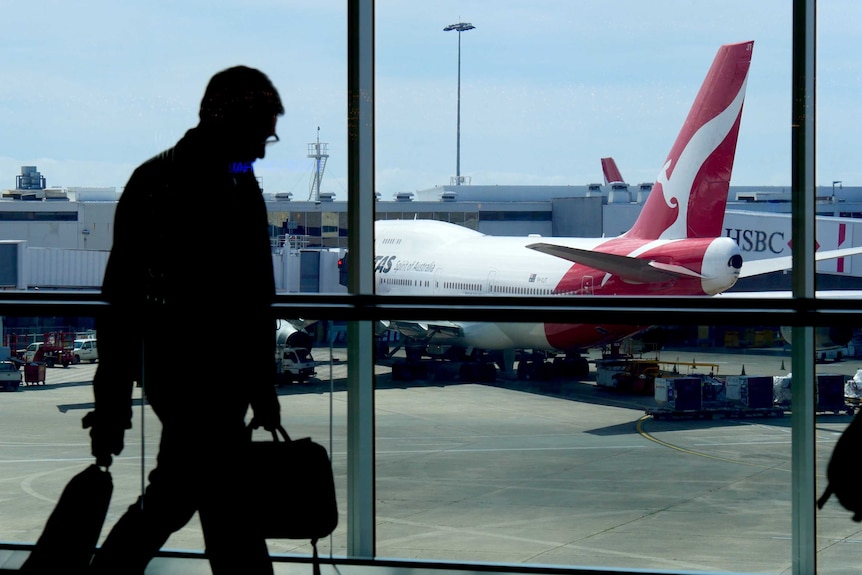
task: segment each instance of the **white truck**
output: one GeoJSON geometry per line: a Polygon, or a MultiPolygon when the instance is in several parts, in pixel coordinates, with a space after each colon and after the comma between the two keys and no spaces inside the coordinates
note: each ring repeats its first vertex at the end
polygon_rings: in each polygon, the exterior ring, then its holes
{"type": "Polygon", "coordinates": [[[276,339],[276,354],[275,358],[279,385],[292,382],[303,383],[316,375],[316,363],[311,354],[312,338],[307,332],[303,330],[304,324],[301,320],[292,321],[280,319],[277,324],[276,339]]]}
{"type": "Polygon", "coordinates": [[[42,342],[35,342],[29,344],[24,350],[23,359],[25,363],[29,363],[33,362],[37,352],[43,344],[42,342]]]}
{"type": "Polygon", "coordinates": [[[298,383],[303,383],[316,375],[315,369],[316,363],[313,358],[309,349],[305,348],[283,347],[277,348],[277,353],[280,357],[277,366],[279,380],[279,384],[295,382],[298,383]]]}
{"type": "Polygon", "coordinates": [[[73,345],[73,363],[78,364],[83,361],[87,361],[94,364],[98,359],[97,339],[93,338],[87,338],[85,339],[75,339],[73,345]]]}

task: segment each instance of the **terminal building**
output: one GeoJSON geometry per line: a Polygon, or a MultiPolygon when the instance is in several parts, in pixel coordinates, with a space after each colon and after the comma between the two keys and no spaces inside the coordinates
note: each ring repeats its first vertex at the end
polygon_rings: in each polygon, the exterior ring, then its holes
{"type": "MultiPolygon", "coordinates": [[[[3,270],[0,285],[20,289],[99,289],[112,242],[114,211],[121,192],[113,188],[49,188],[36,166],[24,166],[13,187],[2,192],[0,203],[0,264],[3,270]]],[[[622,181],[567,186],[449,185],[413,192],[398,193],[392,198],[377,197],[376,219],[433,219],[455,223],[491,235],[533,235],[547,237],[612,237],[624,233],[634,222],[653,184],[630,185],[622,181]]],[[[312,200],[294,201],[290,193],[265,193],[277,286],[280,292],[339,292],[345,290],[337,281],[337,261],[347,247],[348,233],[347,202],[328,192],[316,192],[312,200]]],[[[724,225],[725,235],[736,239],[746,260],[791,255],[790,188],[777,187],[731,186],[724,225]]],[[[829,187],[818,187],[816,204],[818,218],[817,241],[819,249],[854,247],[862,242],[862,187],[847,187],[838,182],[829,187]]],[[[818,264],[818,289],[859,289],[862,285],[862,255],[818,264]]],[[[740,281],[735,290],[789,289],[789,273],[740,281]]],[[[203,229],[200,241],[204,245],[208,234],[231,234],[231,226],[213,222],[189,222],[203,229]]],[[[200,202],[210,200],[202,193],[200,202]]]]}

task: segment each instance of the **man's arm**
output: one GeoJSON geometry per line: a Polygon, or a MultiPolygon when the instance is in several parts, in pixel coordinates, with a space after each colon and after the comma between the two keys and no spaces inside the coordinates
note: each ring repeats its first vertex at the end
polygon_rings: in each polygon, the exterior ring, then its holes
{"type": "Polygon", "coordinates": [[[135,362],[129,355],[130,350],[121,349],[125,345],[133,347],[135,338],[130,338],[128,330],[124,337],[121,331],[122,318],[112,308],[97,318],[96,328],[100,338],[100,359],[93,381],[94,409],[84,417],[83,426],[90,429],[91,443],[91,451],[99,465],[109,466],[113,455],[119,455],[124,447],[124,431],[132,427],[132,415],[131,398],[135,377],[135,362]]]}
{"type": "Polygon", "coordinates": [[[99,465],[110,465],[113,455],[119,455],[123,451],[125,430],[131,428],[131,396],[135,381],[139,379],[141,339],[136,317],[143,284],[142,277],[141,228],[147,219],[143,210],[146,196],[147,181],[139,167],[130,179],[118,204],[114,221],[114,241],[103,281],[102,294],[109,304],[109,308],[96,317],[96,329],[99,336],[99,363],[93,380],[94,410],[84,417],[83,426],[90,429],[91,450],[99,465]]]}

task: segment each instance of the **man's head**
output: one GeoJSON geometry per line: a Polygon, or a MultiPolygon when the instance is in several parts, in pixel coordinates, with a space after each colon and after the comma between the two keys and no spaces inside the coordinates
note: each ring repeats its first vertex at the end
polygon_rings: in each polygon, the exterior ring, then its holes
{"type": "Polygon", "coordinates": [[[252,161],[265,156],[265,143],[268,138],[275,135],[276,117],[284,114],[284,108],[277,91],[267,76],[258,70],[244,66],[235,66],[219,72],[212,77],[206,89],[201,103],[199,115],[201,125],[219,132],[225,137],[225,143],[233,160],[252,161]]]}

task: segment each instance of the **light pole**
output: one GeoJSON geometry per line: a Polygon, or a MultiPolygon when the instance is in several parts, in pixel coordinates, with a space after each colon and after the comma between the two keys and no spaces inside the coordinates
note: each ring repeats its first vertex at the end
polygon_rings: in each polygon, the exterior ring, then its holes
{"type": "Polygon", "coordinates": [[[444,31],[458,31],[458,76],[457,99],[457,130],[456,153],[456,185],[460,185],[461,181],[460,170],[460,88],[461,66],[460,48],[461,44],[460,36],[461,32],[469,31],[475,28],[472,24],[463,22],[452,24],[445,27],[444,31]]]}

